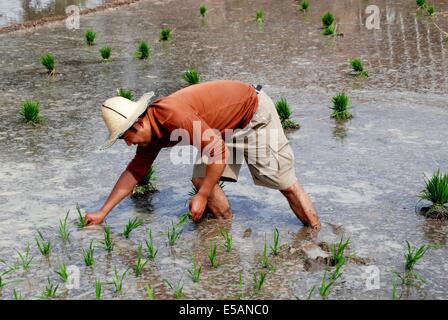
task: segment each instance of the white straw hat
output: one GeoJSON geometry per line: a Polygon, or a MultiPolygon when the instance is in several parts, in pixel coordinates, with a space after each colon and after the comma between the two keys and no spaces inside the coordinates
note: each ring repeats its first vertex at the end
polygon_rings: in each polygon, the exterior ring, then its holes
{"type": "Polygon", "coordinates": [[[111,98],[105,101],[102,106],[102,117],[109,131],[109,135],[101,149],[105,149],[113,145],[119,136],[120,136],[132,126],[143,112],[144,112],[150,103],[151,98],[154,96],[154,92],[150,92],[144,94],[136,103],[128,99],[119,96],[111,98]]]}

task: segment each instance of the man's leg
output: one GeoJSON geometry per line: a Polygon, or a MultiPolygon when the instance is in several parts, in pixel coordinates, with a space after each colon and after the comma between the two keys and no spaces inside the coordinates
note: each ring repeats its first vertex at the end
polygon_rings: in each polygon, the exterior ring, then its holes
{"type": "MultiPolygon", "coordinates": [[[[207,203],[207,207],[216,219],[232,219],[233,215],[230,208],[229,202],[224,192],[221,187],[217,184],[212,191],[208,199],[207,203]]],[[[192,182],[198,191],[202,184],[204,178],[192,178],[192,182]]]]}
{"type": "Polygon", "coordinates": [[[318,216],[313,204],[308,194],[304,190],[301,186],[297,180],[292,186],[287,188],[280,191],[287,199],[291,208],[295,214],[301,221],[304,225],[309,226],[315,230],[319,230],[321,225],[320,224],[318,216]]]}

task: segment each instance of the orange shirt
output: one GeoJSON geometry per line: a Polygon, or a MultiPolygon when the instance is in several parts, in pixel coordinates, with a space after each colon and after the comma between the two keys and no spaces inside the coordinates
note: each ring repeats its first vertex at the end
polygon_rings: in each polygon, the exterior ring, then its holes
{"type": "Polygon", "coordinates": [[[257,109],[258,99],[255,89],[250,85],[239,81],[217,80],[190,86],[180,90],[168,96],[156,100],[149,106],[147,111],[153,136],[151,142],[145,147],[138,146],[135,156],[127,168],[139,182],[146,175],[153,162],[162,148],[176,145],[180,140],[170,141],[170,136],[175,129],[185,130],[189,135],[190,139],[189,144],[194,145],[202,151],[207,150],[212,150],[210,155],[215,158],[226,159],[228,152],[223,140],[225,129],[237,129],[244,128],[250,121],[257,109]],[[215,129],[220,132],[209,136],[210,131],[206,129],[215,129]],[[208,135],[204,135],[205,130],[208,135]]]}

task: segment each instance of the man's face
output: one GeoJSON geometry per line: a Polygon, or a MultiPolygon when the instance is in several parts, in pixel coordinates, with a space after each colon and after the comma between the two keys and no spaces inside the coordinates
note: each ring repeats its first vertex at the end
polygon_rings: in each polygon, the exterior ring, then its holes
{"type": "Polygon", "coordinates": [[[128,146],[135,145],[143,146],[144,147],[148,145],[151,140],[151,131],[149,127],[149,124],[145,123],[144,118],[139,118],[132,127],[131,127],[122,135],[122,139],[125,141],[128,146]]]}

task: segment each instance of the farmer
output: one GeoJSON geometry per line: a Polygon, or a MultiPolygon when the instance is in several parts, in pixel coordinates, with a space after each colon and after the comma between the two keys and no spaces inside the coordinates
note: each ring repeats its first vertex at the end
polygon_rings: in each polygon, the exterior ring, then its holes
{"type": "Polygon", "coordinates": [[[132,192],[133,188],[148,172],[153,162],[162,148],[185,144],[193,145],[200,151],[194,165],[192,182],[198,191],[190,200],[190,209],[194,222],[199,221],[206,209],[217,219],[231,219],[233,215],[227,197],[217,182],[222,181],[237,181],[242,162],[241,157],[245,159],[255,184],[278,190],[285,196],[292,210],[305,226],[318,230],[320,225],[318,216],[310,198],[300,185],[295,175],[293,152],[285,135],[273,102],[260,86],[253,86],[237,81],[220,80],[193,85],[151,102],[154,92],[143,95],[137,103],[121,97],[112,97],[102,104],[102,115],[109,132],[109,136],[103,148],[109,147],[118,139],[123,139],[128,146],[137,145],[136,155],[121,175],[101,209],[96,212],[87,212],[85,217],[88,224],[100,224],[114,207],[132,192]]]}

